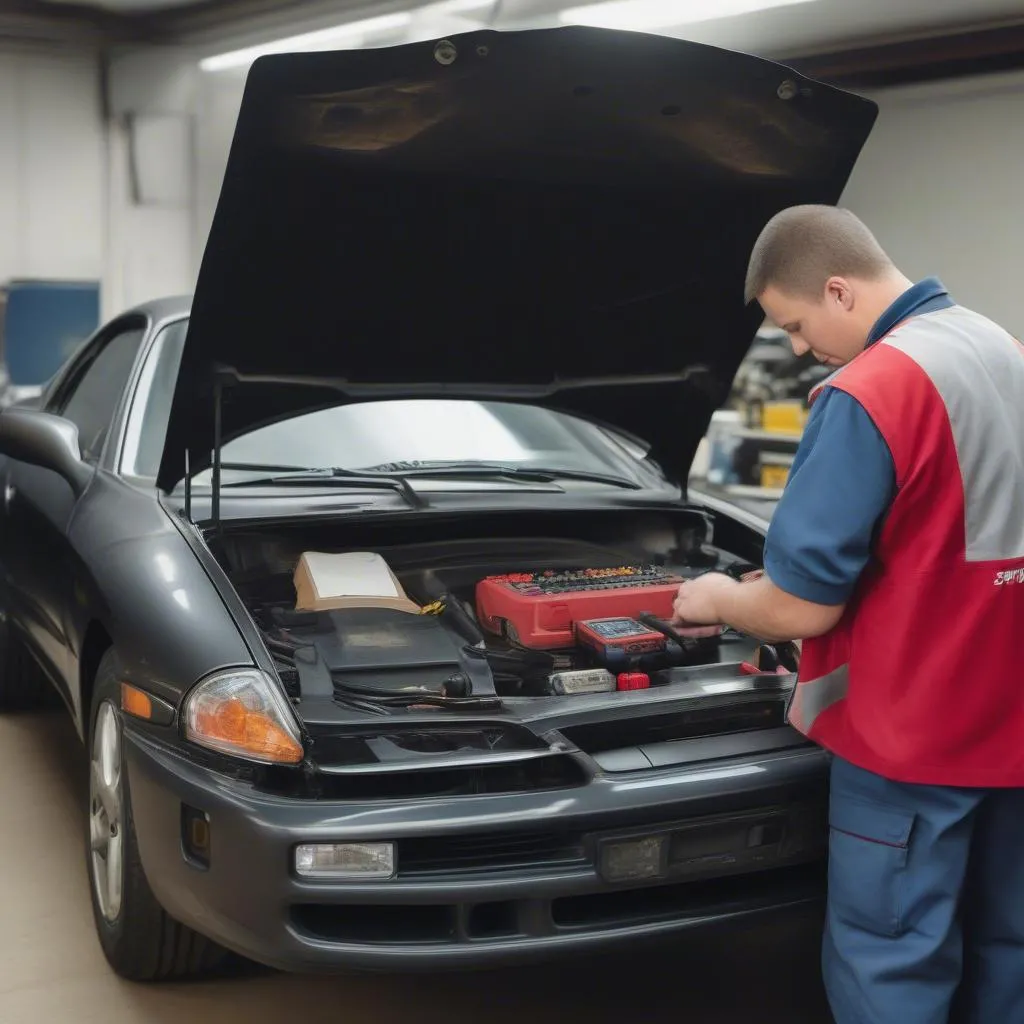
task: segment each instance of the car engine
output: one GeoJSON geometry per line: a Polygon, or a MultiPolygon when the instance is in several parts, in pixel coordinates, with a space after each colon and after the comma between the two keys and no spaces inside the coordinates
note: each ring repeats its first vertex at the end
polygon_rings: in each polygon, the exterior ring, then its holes
{"type": "Polygon", "coordinates": [[[718,628],[683,632],[670,625],[672,605],[680,583],[708,570],[725,571],[738,578],[757,569],[755,564],[694,540],[641,561],[629,557],[642,552],[629,545],[613,547],[575,539],[533,537],[367,546],[349,549],[373,553],[400,584],[409,608],[346,600],[339,607],[297,608],[294,568],[311,548],[261,546],[260,560],[278,559],[280,572],[271,575],[238,567],[232,574],[293,696],[332,693],[337,701],[408,706],[422,702],[487,705],[503,699],[553,697],[660,687],[686,677],[693,666],[738,666],[756,647],[756,641],[718,628]]]}

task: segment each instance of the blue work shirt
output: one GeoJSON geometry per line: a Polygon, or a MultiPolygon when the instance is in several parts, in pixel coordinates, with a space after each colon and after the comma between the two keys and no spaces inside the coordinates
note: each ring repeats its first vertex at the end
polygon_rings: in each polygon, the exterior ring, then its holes
{"type": "MultiPolygon", "coordinates": [[[[853,397],[827,384],[813,405],[782,496],[771,521],[764,548],[764,567],[772,582],[787,593],[818,604],[835,605],[846,603],[870,557],[876,532],[895,495],[895,466],[887,444],[863,406],[853,397]]],[[[868,345],[873,344],[906,318],[955,305],[939,279],[930,277],[909,288],[881,316],[869,334],[868,345]]]]}

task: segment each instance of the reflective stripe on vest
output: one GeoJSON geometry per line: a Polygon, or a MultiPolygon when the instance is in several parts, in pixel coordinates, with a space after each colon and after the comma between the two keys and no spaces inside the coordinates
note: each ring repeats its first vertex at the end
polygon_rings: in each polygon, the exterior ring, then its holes
{"type": "Polygon", "coordinates": [[[829,708],[847,697],[849,686],[849,666],[844,664],[818,678],[797,683],[789,712],[789,721],[792,726],[805,735],[809,735],[818,717],[829,708]]]}

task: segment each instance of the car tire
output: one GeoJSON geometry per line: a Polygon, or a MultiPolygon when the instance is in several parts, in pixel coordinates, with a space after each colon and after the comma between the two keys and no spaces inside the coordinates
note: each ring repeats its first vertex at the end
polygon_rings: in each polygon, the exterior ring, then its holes
{"type": "Polygon", "coordinates": [[[0,711],[24,711],[57,706],[59,702],[56,692],[35,661],[18,631],[6,620],[0,629],[0,711]]]}
{"type": "Polygon", "coordinates": [[[222,948],[172,918],[159,904],[149,885],[142,866],[133,819],[130,790],[123,754],[123,724],[117,654],[110,649],[101,660],[93,690],[88,733],[89,775],[87,789],[86,864],[97,933],[106,958],[117,975],[133,981],[164,981],[205,975],[221,964],[227,954],[222,948]]]}

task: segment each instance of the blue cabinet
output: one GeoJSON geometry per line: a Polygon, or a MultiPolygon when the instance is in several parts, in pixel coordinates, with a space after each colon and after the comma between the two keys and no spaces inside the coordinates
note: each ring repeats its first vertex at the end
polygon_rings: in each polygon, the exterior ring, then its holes
{"type": "Polygon", "coordinates": [[[3,363],[9,385],[19,388],[43,385],[80,344],[97,329],[100,313],[99,283],[93,282],[76,282],[20,280],[8,282],[2,289],[3,298],[0,304],[3,320],[0,330],[3,363]]]}

